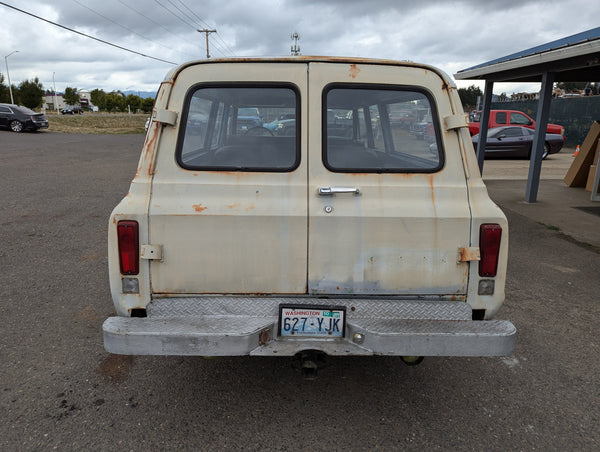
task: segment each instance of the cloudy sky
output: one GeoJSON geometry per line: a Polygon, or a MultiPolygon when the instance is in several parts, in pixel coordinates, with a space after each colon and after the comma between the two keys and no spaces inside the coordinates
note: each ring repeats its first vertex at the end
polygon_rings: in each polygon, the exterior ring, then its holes
{"type": "MultiPolygon", "coordinates": [[[[600,2],[585,0],[501,0],[428,1],[380,0],[93,0],[16,1],[0,1],[0,58],[12,53],[7,60],[13,85],[37,76],[46,88],[52,88],[53,76],[59,93],[67,86],[85,89],[156,91],[160,82],[175,63],[206,58],[205,36],[196,29],[217,29],[217,34],[210,34],[210,50],[211,58],[290,55],[291,33],[297,31],[301,37],[299,44],[302,55],[354,56],[416,61],[436,66],[451,75],[463,69],[553,40],[598,27],[600,14],[600,2]],[[5,6],[10,5],[34,15],[110,43],[151,57],[144,57],[82,36],[5,6]]],[[[539,90],[539,85],[495,84],[495,93],[539,90]]],[[[474,83],[483,88],[482,82],[457,81],[459,87],[474,83]]],[[[6,78],[6,67],[3,60],[0,68],[6,78]]]]}

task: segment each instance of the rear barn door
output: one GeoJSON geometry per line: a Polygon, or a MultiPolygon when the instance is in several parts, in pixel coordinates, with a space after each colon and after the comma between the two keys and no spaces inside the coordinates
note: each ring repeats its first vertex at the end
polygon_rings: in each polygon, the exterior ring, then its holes
{"type": "Polygon", "coordinates": [[[468,264],[457,262],[459,247],[469,246],[470,214],[465,181],[457,141],[440,129],[440,118],[451,113],[446,94],[442,92],[443,80],[433,72],[419,68],[328,63],[311,63],[309,70],[310,117],[308,207],[309,211],[308,288],[311,294],[351,294],[456,295],[466,293],[468,264]]]}
{"type": "Polygon", "coordinates": [[[151,244],[163,245],[163,260],[151,263],[152,290],[156,294],[204,293],[307,293],[307,188],[306,137],[302,125],[306,118],[306,64],[275,64],[268,73],[256,70],[257,65],[233,64],[205,64],[188,67],[177,77],[169,104],[170,110],[183,112],[179,128],[170,137],[168,129],[161,138],[156,172],[154,176],[149,221],[151,244]],[[215,83],[210,80],[230,81],[215,83]]]}

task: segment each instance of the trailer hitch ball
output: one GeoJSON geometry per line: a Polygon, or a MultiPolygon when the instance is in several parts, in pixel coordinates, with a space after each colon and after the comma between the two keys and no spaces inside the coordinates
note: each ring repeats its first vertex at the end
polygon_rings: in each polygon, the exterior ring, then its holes
{"type": "Polygon", "coordinates": [[[424,357],[422,356],[402,356],[401,358],[403,362],[407,365],[411,366],[415,366],[419,364],[423,361],[424,357]]]}

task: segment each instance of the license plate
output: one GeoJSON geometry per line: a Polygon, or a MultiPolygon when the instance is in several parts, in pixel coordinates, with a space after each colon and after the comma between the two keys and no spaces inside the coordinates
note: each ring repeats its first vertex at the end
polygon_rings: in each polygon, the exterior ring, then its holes
{"type": "Polygon", "coordinates": [[[294,337],[344,337],[345,330],[346,312],[345,307],[304,306],[292,305],[280,305],[279,314],[279,332],[280,336],[294,337]]]}

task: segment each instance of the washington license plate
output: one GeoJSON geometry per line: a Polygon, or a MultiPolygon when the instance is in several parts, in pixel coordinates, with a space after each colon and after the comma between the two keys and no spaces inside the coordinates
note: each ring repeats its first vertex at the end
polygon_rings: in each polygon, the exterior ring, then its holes
{"type": "Polygon", "coordinates": [[[279,316],[279,330],[280,336],[301,337],[344,337],[346,317],[346,312],[345,307],[302,306],[280,305],[279,316]]]}

